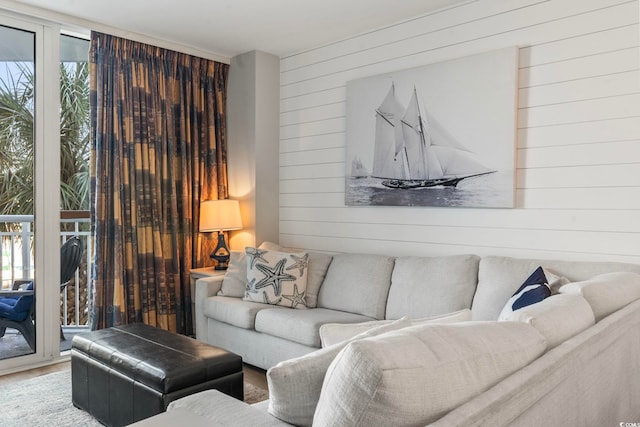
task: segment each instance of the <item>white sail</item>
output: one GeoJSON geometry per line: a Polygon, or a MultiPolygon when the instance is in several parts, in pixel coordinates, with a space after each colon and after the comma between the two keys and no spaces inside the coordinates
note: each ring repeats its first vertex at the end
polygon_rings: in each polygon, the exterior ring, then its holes
{"type": "MultiPolygon", "coordinates": [[[[444,176],[443,167],[437,156],[432,151],[433,142],[432,133],[432,128],[428,119],[428,115],[425,108],[419,110],[421,110],[420,120],[422,125],[425,148],[426,174],[425,179],[439,179],[444,176]]],[[[417,93],[414,88],[415,99],[416,98],[415,102],[419,105],[419,101],[417,98],[417,93]]]]}
{"type": "Polygon", "coordinates": [[[417,94],[415,88],[413,94],[401,122],[408,166],[409,179],[428,179],[429,174],[428,169],[427,155],[423,125],[418,104],[417,94]]]}
{"type": "Polygon", "coordinates": [[[395,96],[395,87],[392,85],[383,101],[376,111],[376,123],[374,157],[372,175],[379,178],[384,178],[403,179],[407,178],[405,171],[405,164],[400,152],[404,149],[404,142],[399,124],[404,109],[395,96]]]}
{"type": "Polygon", "coordinates": [[[432,146],[430,152],[438,159],[442,169],[442,173],[440,177],[456,177],[486,173],[490,171],[490,169],[479,163],[473,154],[467,151],[464,151],[454,147],[438,146],[432,146]]]}
{"type": "Polygon", "coordinates": [[[489,172],[492,170],[481,164],[478,159],[476,154],[471,151],[450,134],[437,120],[432,118],[429,122],[429,138],[430,152],[434,160],[437,160],[440,170],[437,176],[431,176],[428,178],[437,178],[453,176],[459,176],[474,175],[489,172]]]}

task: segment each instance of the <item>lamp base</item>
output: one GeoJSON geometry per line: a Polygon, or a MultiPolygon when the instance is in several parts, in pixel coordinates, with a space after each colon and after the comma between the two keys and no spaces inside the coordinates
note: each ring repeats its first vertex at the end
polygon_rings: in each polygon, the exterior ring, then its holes
{"type": "Polygon", "coordinates": [[[216,247],[212,253],[211,252],[210,258],[214,259],[218,264],[213,268],[216,270],[224,270],[228,269],[228,265],[230,256],[230,253],[225,241],[224,233],[220,230],[218,233],[218,243],[216,247]]]}

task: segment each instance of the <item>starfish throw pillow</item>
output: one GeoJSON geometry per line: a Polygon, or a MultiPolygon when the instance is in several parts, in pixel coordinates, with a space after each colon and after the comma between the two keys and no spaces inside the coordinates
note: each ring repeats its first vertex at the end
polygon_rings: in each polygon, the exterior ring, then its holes
{"type": "Polygon", "coordinates": [[[245,294],[243,300],[301,309],[306,308],[305,298],[307,285],[307,275],[309,254],[304,252],[296,253],[289,253],[265,250],[251,247],[246,247],[247,281],[245,294]]]}

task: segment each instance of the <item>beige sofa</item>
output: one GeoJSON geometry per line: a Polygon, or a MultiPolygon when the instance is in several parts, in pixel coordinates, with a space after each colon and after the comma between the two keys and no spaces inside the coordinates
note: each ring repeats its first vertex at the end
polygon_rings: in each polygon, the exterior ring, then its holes
{"type": "Polygon", "coordinates": [[[335,254],[328,262],[317,262],[314,276],[318,281],[315,309],[295,310],[243,301],[237,296],[226,296],[222,281],[216,278],[200,279],[196,284],[197,338],[240,354],[246,362],[268,370],[271,401],[251,406],[211,391],[180,399],[169,410],[186,409],[223,425],[385,425],[450,425],[609,425],[640,421],[640,291],[640,266],[634,264],[523,259],[467,255],[440,257],[391,257],[361,254],[335,254]],[[538,265],[567,279],[559,294],[513,313],[506,321],[496,321],[507,300],[538,265]],[[365,335],[321,349],[321,325],[335,323],[356,323],[376,321],[365,335]],[[450,324],[413,324],[409,319],[424,318],[471,308],[472,321],[450,324]]]}

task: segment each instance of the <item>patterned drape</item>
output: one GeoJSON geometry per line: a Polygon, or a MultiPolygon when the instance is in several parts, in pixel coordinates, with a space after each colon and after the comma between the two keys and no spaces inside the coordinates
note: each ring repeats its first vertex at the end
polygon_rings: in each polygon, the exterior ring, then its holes
{"type": "Polygon", "coordinates": [[[100,33],[94,32],[91,37],[90,61],[92,136],[92,219],[95,244],[95,264],[93,294],[92,325],[94,329],[141,321],[167,330],[188,334],[192,332],[192,320],[189,269],[197,268],[199,200],[227,198],[225,112],[228,65],[100,33]]]}

